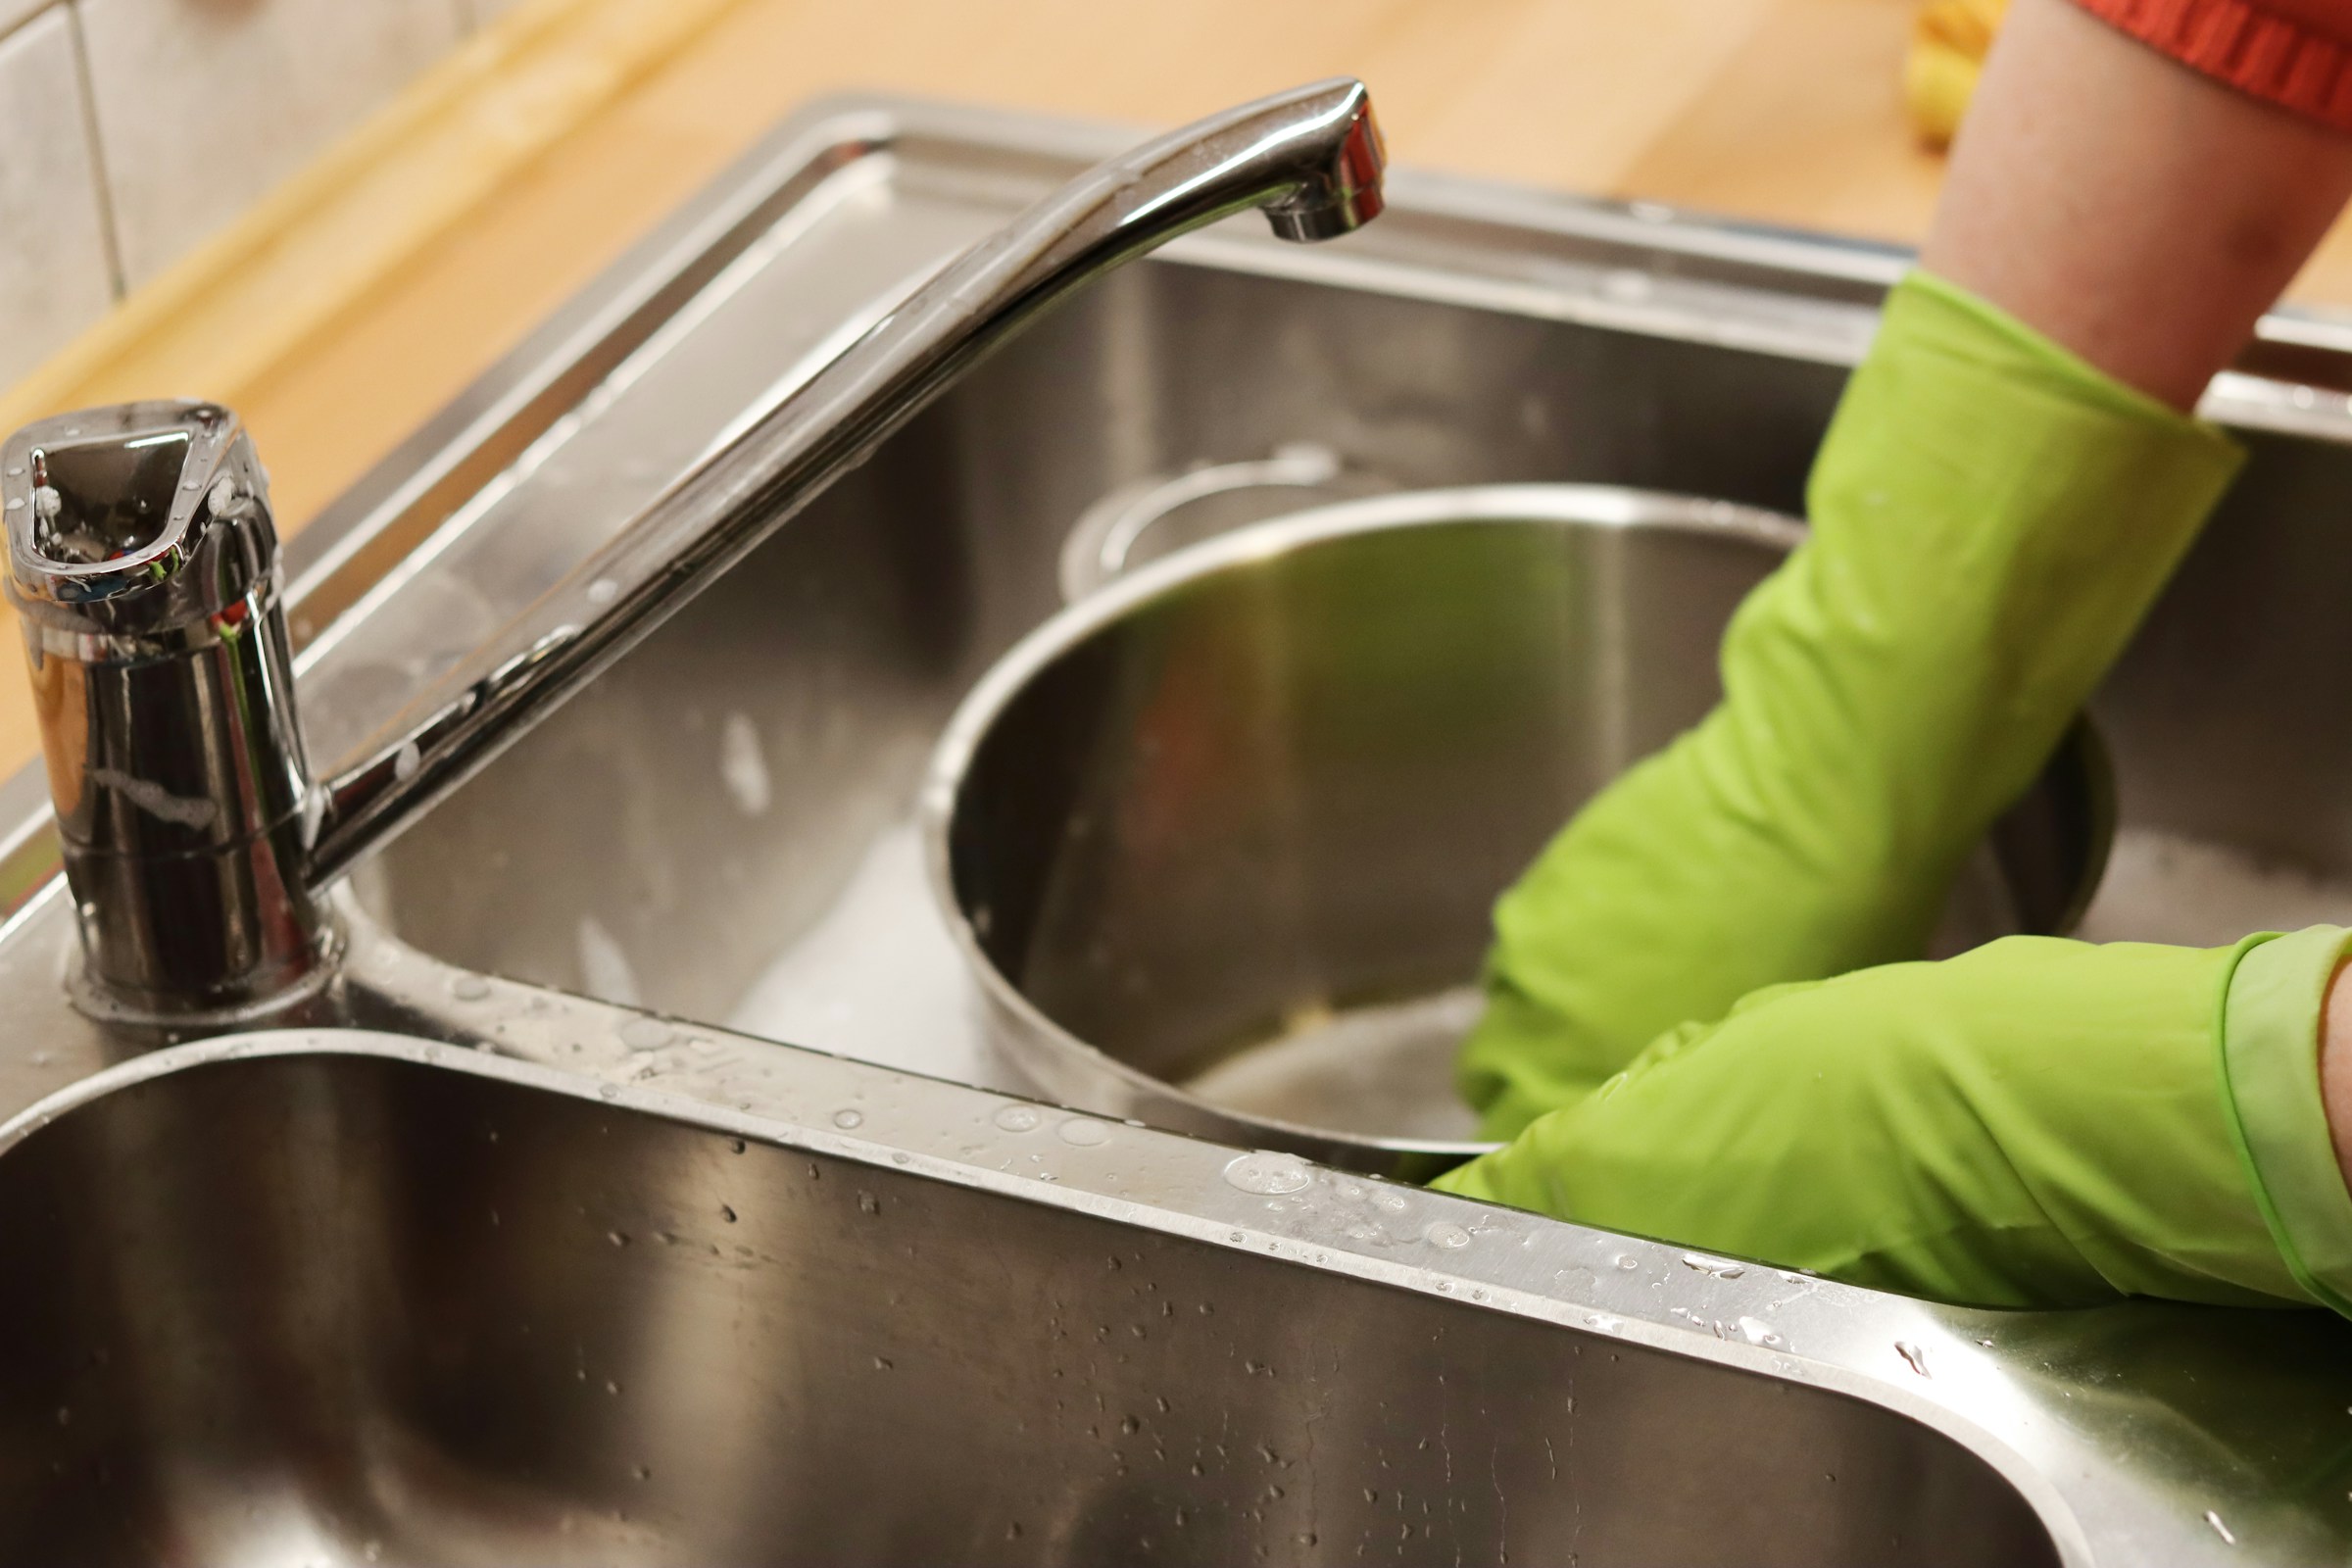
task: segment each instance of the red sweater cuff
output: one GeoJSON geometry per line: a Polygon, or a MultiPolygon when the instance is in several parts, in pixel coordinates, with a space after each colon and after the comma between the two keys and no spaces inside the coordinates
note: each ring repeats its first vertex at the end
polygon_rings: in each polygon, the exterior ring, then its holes
{"type": "MultiPolygon", "coordinates": [[[[2078,5],[2138,40],[2226,84],[2352,134],[2352,46],[2344,38],[2243,0],[2075,0],[2078,5]]],[[[2345,7],[2344,26],[2352,31],[2352,7],[2345,7]]]]}

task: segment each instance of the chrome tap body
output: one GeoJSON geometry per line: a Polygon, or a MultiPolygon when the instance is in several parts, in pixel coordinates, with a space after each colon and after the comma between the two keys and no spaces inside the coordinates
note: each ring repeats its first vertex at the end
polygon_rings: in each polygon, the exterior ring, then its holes
{"type": "Polygon", "coordinates": [[[1292,90],[1212,117],[1086,172],[964,254],[626,526],[516,622],[392,721],[340,776],[315,787],[303,760],[264,473],[232,414],[202,403],[137,403],[73,414],[20,430],[0,463],[10,544],[10,593],[24,614],[56,809],[80,920],[84,1009],[144,1019],[236,1018],[299,993],[331,970],[334,940],[316,890],[466,777],[734,564],[990,352],[1058,300],[1173,237],[1250,207],[1261,208],[1278,236],[1306,243],[1348,233],[1380,213],[1384,153],[1364,86],[1340,79],[1292,90]]]}
{"type": "Polygon", "coordinates": [[[44,419],[16,433],[0,451],[0,501],[10,544],[9,595],[22,619],[60,838],[79,915],[84,1002],[96,1009],[141,1019],[238,1014],[258,1002],[281,998],[318,975],[333,944],[307,878],[304,825],[314,803],[297,721],[267,480],[237,417],[214,404],[153,400],[44,419]]]}

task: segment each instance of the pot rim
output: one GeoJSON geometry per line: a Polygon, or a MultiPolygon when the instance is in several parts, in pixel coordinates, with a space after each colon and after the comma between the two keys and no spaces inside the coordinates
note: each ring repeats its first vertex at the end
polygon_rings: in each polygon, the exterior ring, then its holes
{"type": "Polygon", "coordinates": [[[1787,514],[1726,501],[1619,485],[1521,482],[1406,491],[1324,505],[1241,526],[1184,547],[1119,576],[1052,615],[1007,650],[962,699],[943,731],[926,767],[917,812],[926,875],[936,908],[992,1006],[1034,1044],[1075,1071],[1112,1078],[1147,1102],[1170,1102],[1198,1129],[1229,1137],[1272,1137],[1320,1158],[1371,1157],[1375,1171],[1393,1173],[1405,1160],[1453,1164],[1501,1147],[1492,1142],[1377,1137],[1235,1111],[1127,1063],[1064,1028],[1030,1001],[991,959],[954,889],[949,841],[959,793],[980,745],[1011,703],[1048,667],[1091,637],[1146,607],[1237,565],[1266,561],[1335,540],[1418,527],[1466,524],[1548,524],[1613,528],[1652,528],[1740,540],[1787,553],[1804,541],[1806,524],[1787,514]]]}

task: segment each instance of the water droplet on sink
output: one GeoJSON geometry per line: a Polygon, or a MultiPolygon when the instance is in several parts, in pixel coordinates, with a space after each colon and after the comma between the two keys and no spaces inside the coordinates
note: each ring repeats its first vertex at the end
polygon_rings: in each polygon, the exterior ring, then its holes
{"type": "Polygon", "coordinates": [[[1038,1110],[1030,1105],[1014,1103],[1005,1105],[999,1109],[994,1116],[995,1125],[1004,1130],[1011,1132],[1025,1132],[1035,1129],[1040,1123],[1042,1118],[1038,1110]]]}
{"type": "Polygon", "coordinates": [[[894,1369],[894,1362],[885,1357],[877,1355],[873,1357],[873,1368],[877,1371],[889,1371],[894,1369]]]}
{"type": "Polygon", "coordinates": [[[449,981],[449,991],[457,1000],[470,1002],[483,1000],[491,995],[492,988],[484,978],[473,974],[459,974],[449,981]]]}
{"type": "Polygon", "coordinates": [[[1631,1254],[1621,1253],[1615,1256],[1613,1260],[1614,1265],[1618,1270],[1630,1271],[1636,1269],[1640,1266],[1639,1260],[1631,1254]]]}
{"type": "Polygon", "coordinates": [[[746,816],[763,815],[770,804],[772,789],[758,728],[746,713],[730,712],[721,726],[720,774],[724,787],[737,808],[746,816]]]}
{"type": "Polygon", "coordinates": [[[650,1466],[641,1463],[634,1467],[633,1473],[636,1480],[640,1482],[650,1481],[652,1473],[650,1466]]]}
{"type": "Polygon", "coordinates": [[[619,1041],[631,1050],[640,1052],[657,1050],[668,1044],[673,1036],[673,1031],[667,1023],[657,1018],[636,1017],[622,1024],[616,1032],[619,1041]]]}
{"type": "Polygon", "coordinates": [[[864,1118],[861,1112],[852,1108],[845,1108],[835,1112],[831,1119],[836,1127],[846,1130],[855,1129],[862,1125],[864,1118]]]}
{"type": "Polygon", "coordinates": [[[1685,1266],[1712,1277],[1729,1280],[1740,1278],[1745,1272],[1744,1266],[1727,1259],[1718,1258],[1696,1253],[1684,1253],[1681,1260],[1685,1266]]]}
{"type": "Polygon", "coordinates": [[[609,1396],[617,1396],[621,1391],[621,1387],[616,1380],[607,1379],[604,1384],[604,1388],[609,1396]]]}
{"type": "Polygon", "coordinates": [[[616,1085],[609,1084],[600,1085],[598,1092],[601,1099],[608,1101],[612,1101],[617,1099],[619,1091],[616,1085]]]}
{"type": "Polygon", "coordinates": [[[1095,1147],[1105,1143],[1109,1137],[1109,1129],[1105,1123],[1086,1117],[1072,1117],[1058,1125],[1057,1134],[1064,1143],[1077,1147],[1095,1147]]]}
{"type": "Polygon", "coordinates": [[[1753,1317],[1742,1316],[1737,1319],[1737,1327],[1743,1338],[1749,1343],[1761,1346],[1779,1347],[1785,1344],[1784,1338],[1767,1324],[1753,1317]]]}
{"type": "Polygon", "coordinates": [[[1927,1351],[1923,1348],[1908,1342],[1895,1342],[1894,1348],[1911,1370],[1924,1378],[1932,1378],[1933,1374],[1929,1367],[1927,1351]]]}
{"type": "Polygon", "coordinates": [[[619,595],[619,584],[612,578],[601,577],[591,581],[585,591],[585,596],[591,605],[601,607],[612,604],[619,595]]]}
{"type": "Polygon", "coordinates": [[[738,1215],[731,1205],[723,1204],[719,1207],[724,1221],[731,1224],[738,1222],[738,1215]]]}
{"type": "Polygon", "coordinates": [[[624,1248],[630,1243],[627,1235],[616,1230],[608,1232],[607,1238],[610,1244],[616,1248],[624,1248]]]}
{"type": "Polygon", "coordinates": [[[1402,1212],[1409,1206],[1409,1202],[1403,1194],[1389,1190],[1383,1190],[1376,1194],[1373,1200],[1376,1206],[1391,1212],[1402,1212]]]}
{"type": "Polygon", "coordinates": [[[1589,1314],[1585,1320],[1588,1325],[1603,1332],[1612,1333],[1620,1331],[1624,1326],[1622,1319],[1600,1314],[1589,1314]]]}
{"type": "Polygon", "coordinates": [[[1424,1233],[1424,1239],[1435,1246],[1448,1250],[1467,1247],[1472,1241],[1471,1233],[1462,1226],[1448,1222],[1437,1222],[1429,1226],[1424,1233]]]}
{"type": "Polygon", "coordinates": [[[1259,1151],[1235,1157],[1224,1168],[1224,1178],[1233,1187],[1251,1194],[1274,1196],[1299,1192],[1311,1184],[1311,1174],[1304,1162],[1290,1154],[1268,1151],[1259,1151]]]}
{"type": "Polygon", "coordinates": [[[2203,1517],[2205,1521],[2221,1538],[2225,1543],[2232,1545],[2236,1544],[2236,1538],[2215,1510],[2208,1509],[2204,1512],[2203,1517]]]}

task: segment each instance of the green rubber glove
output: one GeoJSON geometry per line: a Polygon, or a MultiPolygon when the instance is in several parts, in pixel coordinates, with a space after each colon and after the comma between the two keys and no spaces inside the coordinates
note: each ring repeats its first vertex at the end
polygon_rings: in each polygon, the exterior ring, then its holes
{"type": "Polygon", "coordinates": [[[1995,818],[2028,786],[2153,600],[2241,461],[2229,439],[2107,378],[1997,311],[1917,271],[1892,292],[1877,341],[1849,384],[1809,483],[1810,541],[1742,604],[1721,650],[1725,700],[1697,728],[1625,775],[1585,809],[1497,906],[1487,1014],[1464,1047],[1458,1082],[1496,1140],[1592,1090],[1666,1029],[1722,1014],[1752,989],[1921,956],[1953,876],[1995,818]]]}
{"type": "Polygon", "coordinates": [[[1672,1031],[1588,1098],[1540,1119],[1512,1144],[1440,1179],[1438,1187],[1572,1220],[1953,1302],[1997,1306],[2080,1306],[2138,1295],[2235,1304],[2321,1303],[2352,1316],[2352,1208],[2321,1102],[2317,1058],[2324,995],[2352,931],[2318,927],[2213,951],[2014,937],[1940,963],[1902,963],[1756,993],[1718,1023],[1672,1031]]]}

